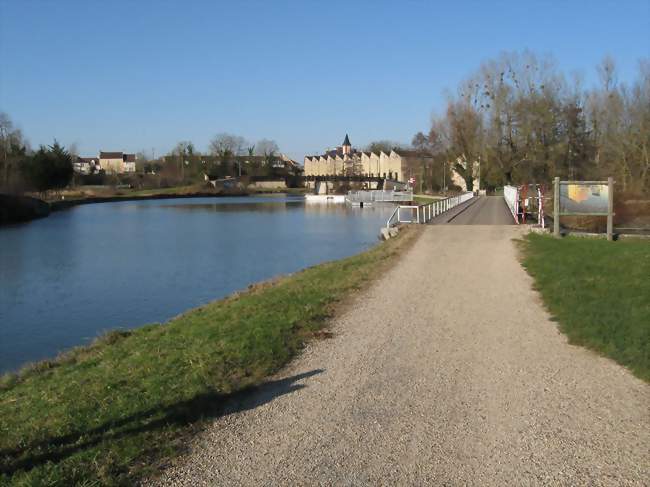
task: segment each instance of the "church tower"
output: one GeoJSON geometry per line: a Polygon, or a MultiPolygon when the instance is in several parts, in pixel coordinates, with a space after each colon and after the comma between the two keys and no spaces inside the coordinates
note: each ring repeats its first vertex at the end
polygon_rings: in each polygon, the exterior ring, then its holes
{"type": "Polygon", "coordinates": [[[345,138],[342,145],[342,152],[344,156],[346,155],[350,156],[352,147],[349,140],[348,134],[346,134],[345,138]]]}

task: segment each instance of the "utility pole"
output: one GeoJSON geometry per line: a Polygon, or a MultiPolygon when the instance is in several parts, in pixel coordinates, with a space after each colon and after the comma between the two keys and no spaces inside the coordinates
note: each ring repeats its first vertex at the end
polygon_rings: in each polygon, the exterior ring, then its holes
{"type": "Polygon", "coordinates": [[[7,153],[8,139],[8,130],[4,126],[0,126],[0,137],[2,140],[4,157],[3,161],[4,171],[4,183],[8,185],[9,175],[8,152],[7,153]]]}
{"type": "Polygon", "coordinates": [[[426,180],[427,174],[427,167],[424,163],[422,166],[421,176],[420,179],[421,180],[420,185],[420,195],[425,190],[424,181],[426,180]]]}
{"type": "Polygon", "coordinates": [[[447,191],[446,184],[446,161],[443,160],[443,181],[442,188],[444,193],[446,194],[446,189],[447,191]]]}
{"type": "Polygon", "coordinates": [[[560,178],[555,176],[554,181],[554,212],[553,217],[554,227],[554,231],[553,233],[556,238],[560,238],[560,178]]]}
{"type": "Polygon", "coordinates": [[[608,177],[608,202],[607,225],[607,240],[612,241],[613,239],[613,222],[614,210],[613,189],[614,191],[613,184],[614,184],[613,177],[608,177]]]}

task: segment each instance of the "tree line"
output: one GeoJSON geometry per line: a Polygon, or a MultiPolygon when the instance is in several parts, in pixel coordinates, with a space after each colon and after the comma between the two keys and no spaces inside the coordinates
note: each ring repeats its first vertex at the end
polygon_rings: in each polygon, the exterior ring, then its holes
{"type": "Polygon", "coordinates": [[[550,183],[554,177],[575,180],[601,180],[613,175],[620,190],[633,193],[650,193],[650,60],[640,60],[636,79],[630,84],[619,82],[614,59],[607,57],[597,67],[599,84],[591,89],[585,89],[581,79],[576,76],[569,81],[559,70],[552,58],[535,56],[532,52],[508,53],[483,63],[473,74],[460,84],[456,93],[448,95],[446,110],[442,116],[434,117],[427,133],[418,132],[411,141],[414,148],[430,155],[441,164],[448,163],[464,178],[470,190],[479,172],[482,187],[496,187],[511,183],[550,183]]]}
{"type": "Polygon", "coordinates": [[[40,146],[37,151],[32,150],[19,129],[15,127],[7,114],[0,112],[0,190],[15,192],[20,192],[26,189],[42,192],[66,187],[71,181],[73,174],[73,155],[55,140],[51,146],[40,146]]]}
{"type": "MultiPolygon", "coordinates": [[[[264,139],[251,143],[241,136],[220,132],[211,140],[207,151],[199,152],[191,141],[181,141],[165,155],[156,159],[147,155],[144,150],[138,153],[136,163],[139,175],[150,174],[160,176],[167,185],[197,182],[203,180],[205,174],[218,178],[233,177],[242,175],[251,176],[274,177],[295,176],[295,168],[285,168],[278,145],[274,140],[264,139]]],[[[71,183],[78,183],[79,176],[74,176],[73,163],[78,159],[78,152],[74,144],[66,148],[56,141],[51,146],[40,146],[36,151],[32,149],[20,130],[16,128],[7,113],[0,113],[0,191],[18,192],[31,191],[42,192],[64,188],[71,183]]],[[[131,177],[127,175],[110,177],[102,172],[90,176],[95,182],[116,180],[131,177]]]]}
{"type": "MultiPolygon", "coordinates": [[[[181,141],[165,156],[163,161],[147,161],[144,166],[145,172],[160,171],[167,173],[178,172],[182,179],[195,179],[205,174],[219,178],[241,176],[286,176],[287,171],[282,162],[280,148],[275,141],[263,138],[254,143],[247,141],[243,136],[227,133],[219,133],[211,139],[206,152],[199,152],[191,141],[181,141]]],[[[142,153],[141,159],[146,160],[146,156],[142,153]]]]}

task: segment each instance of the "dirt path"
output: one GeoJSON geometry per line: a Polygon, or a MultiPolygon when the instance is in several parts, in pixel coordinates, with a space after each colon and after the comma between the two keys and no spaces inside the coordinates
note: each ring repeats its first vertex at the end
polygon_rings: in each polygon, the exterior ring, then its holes
{"type": "Polygon", "coordinates": [[[231,406],[237,411],[219,419],[195,441],[189,454],[164,472],[158,482],[165,485],[643,485],[650,477],[650,387],[610,360],[567,344],[531,289],[531,280],[518,263],[512,239],[521,231],[517,226],[427,226],[419,240],[389,273],[360,295],[355,305],[333,323],[334,338],[313,344],[287,371],[245,403],[231,406]]]}

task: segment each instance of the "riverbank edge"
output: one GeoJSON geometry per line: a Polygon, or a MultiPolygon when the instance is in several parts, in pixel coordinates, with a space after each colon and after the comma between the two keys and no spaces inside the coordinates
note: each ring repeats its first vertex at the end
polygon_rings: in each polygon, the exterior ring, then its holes
{"type": "Polygon", "coordinates": [[[28,196],[5,194],[0,192],[0,226],[22,223],[49,216],[51,209],[50,205],[46,202],[40,199],[28,196]]]}
{"type": "Polygon", "coordinates": [[[312,340],[327,337],[326,329],[331,319],[352,302],[361,289],[376,279],[418,239],[419,229],[407,228],[395,239],[377,244],[365,251],[347,258],[317,265],[284,277],[252,285],[246,290],[188,311],[162,325],[148,325],[128,331],[114,331],[98,339],[92,345],[74,348],[54,359],[27,365],[18,374],[5,374],[0,381],[0,439],[0,484],[17,482],[32,484],[47,480],[51,483],[76,484],[91,480],[106,485],[120,485],[155,474],[158,466],[182,452],[188,436],[199,430],[205,422],[221,415],[224,403],[247,394],[285,366],[312,340]],[[229,340],[235,342],[234,351],[212,350],[221,348],[229,340]],[[114,393],[106,392],[121,383],[114,393]]]}
{"type": "Polygon", "coordinates": [[[162,200],[165,199],[184,199],[193,198],[216,197],[225,197],[230,196],[241,197],[252,195],[246,192],[238,192],[218,193],[206,191],[204,192],[182,193],[173,193],[169,194],[165,193],[148,195],[128,195],[120,196],[92,197],[66,200],[54,201],[49,203],[51,211],[62,211],[79,205],[128,201],[162,200]]]}
{"type": "Polygon", "coordinates": [[[297,196],[305,194],[305,191],[301,189],[297,190],[293,188],[280,189],[276,190],[265,189],[263,190],[236,190],[214,191],[196,191],[185,193],[154,193],[150,195],[122,195],[90,197],[65,200],[53,201],[49,203],[51,211],[61,211],[76,206],[85,204],[106,203],[121,201],[132,201],[151,200],[174,199],[217,197],[246,197],[284,194],[297,196]]]}
{"type": "MultiPolygon", "coordinates": [[[[303,195],[307,191],[288,188],[275,190],[266,189],[262,190],[195,191],[184,193],[155,193],[147,195],[129,195],[93,196],[81,198],[73,198],[65,200],[48,201],[29,196],[21,196],[0,194],[0,198],[5,197],[21,205],[18,212],[14,206],[7,206],[7,212],[0,212],[0,226],[27,222],[49,216],[51,212],[62,211],[81,205],[129,201],[200,198],[217,197],[241,197],[285,194],[290,195],[303,195]],[[40,211],[34,210],[37,204],[40,211]],[[24,212],[28,216],[21,216],[24,212]],[[19,213],[18,217],[12,216],[19,213]]],[[[0,209],[4,208],[4,203],[0,209]]]]}

